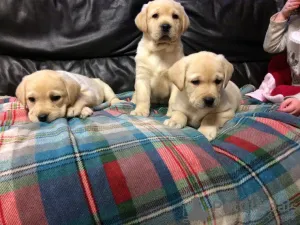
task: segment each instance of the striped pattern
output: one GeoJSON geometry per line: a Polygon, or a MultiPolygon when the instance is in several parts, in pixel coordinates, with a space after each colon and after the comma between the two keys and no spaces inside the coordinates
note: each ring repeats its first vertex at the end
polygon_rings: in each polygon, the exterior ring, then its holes
{"type": "MultiPolygon", "coordinates": [[[[135,107],[129,102],[110,107],[105,104],[99,106],[93,116],[85,120],[75,118],[70,120],[59,119],[50,124],[29,123],[25,109],[13,97],[0,97],[0,225],[28,224],[32,225],[49,224],[53,225],[66,224],[187,224],[300,224],[300,163],[300,119],[289,115],[277,112],[277,105],[263,104],[253,99],[245,97],[238,114],[221,129],[216,139],[210,144],[197,130],[187,127],[180,130],[167,128],[162,123],[165,118],[166,106],[153,106],[151,117],[147,118],[130,116],[129,112],[135,107]],[[199,206],[195,212],[195,204],[199,206]]],[[[132,93],[124,93],[119,96],[124,99],[130,99],[132,93]]],[[[244,93],[254,90],[250,85],[241,89],[244,93]]]]}

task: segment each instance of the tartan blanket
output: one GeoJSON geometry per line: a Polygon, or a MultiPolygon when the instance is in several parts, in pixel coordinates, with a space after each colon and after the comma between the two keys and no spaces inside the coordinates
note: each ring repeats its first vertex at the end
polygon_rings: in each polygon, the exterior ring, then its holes
{"type": "MultiPolygon", "coordinates": [[[[174,129],[163,126],[167,107],[153,106],[151,116],[147,118],[130,116],[129,112],[133,109],[134,105],[128,102],[109,107],[105,104],[99,106],[93,116],[84,120],[74,118],[70,120],[59,119],[51,123],[32,123],[28,121],[27,113],[13,97],[1,97],[0,102],[0,225],[38,225],[49,224],[53,225],[68,224],[72,225],[99,224],[145,224],[149,225],[178,224],[248,224],[300,224],[300,146],[300,119],[291,115],[277,112],[277,105],[267,104],[245,97],[237,115],[225,124],[214,141],[210,143],[194,128],[174,129]]],[[[252,86],[247,86],[241,89],[244,94],[252,90],[252,86]]],[[[132,93],[122,93],[119,98],[128,99],[132,93]]]]}

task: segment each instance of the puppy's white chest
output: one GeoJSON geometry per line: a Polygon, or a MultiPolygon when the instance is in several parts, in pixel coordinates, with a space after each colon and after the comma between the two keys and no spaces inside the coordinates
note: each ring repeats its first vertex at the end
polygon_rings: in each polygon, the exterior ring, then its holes
{"type": "Polygon", "coordinates": [[[149,58],[149,63],[152,70],[152,76],[155,77],[160,77],[164,75],[164,74],[167,70],[172,64],[166,59],[162,59],[162,58],[157,56],[157,55],[152,54],[149,58]]]}
{"type": "Polygon", "coordinates": [[[184,113],[187,117],[188,121],[187,121],[189,126],[199,129],[202,119],[213,109],[206,108],[202,109],[197,109],[191,106],[189,102],[189,100],[186,94],[184,94],[178,91],[176,94],[176,100],[173,104],[172,109],[175,111],[180,111],[184,113]]]}
{"type": "Polygon", "coordinates": [[[188,117],[188,124],[193,127],[195,128],[199,128],[201,122],[204,116],[203,113],[199,113],[198,115],[196,114],[192,115],[191,113],[188,117]]]}
{"type": "Polygon", "coordinates": [[[170,93],[170,81],[167,79],[166,74],[167,71],[172,64],[167,57],[166,59],[160,57],[156,55],[151,55],[149,59],[150,64],[152,69],[151,74],[150,84],[151,86],[151,102],[156,103],[166,103],[169,97],[170,93]]]}

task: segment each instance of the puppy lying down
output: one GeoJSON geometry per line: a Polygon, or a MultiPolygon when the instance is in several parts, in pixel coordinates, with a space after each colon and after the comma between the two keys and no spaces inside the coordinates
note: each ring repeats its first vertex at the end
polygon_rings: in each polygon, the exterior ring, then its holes
{"type": "Polygon", "coordinates": [[[80,116],[82,119],[92,115],[93,111],[90,107],[96,106],[100,104],[105,100],[112,104],[120,102],[111,88],[105,83],[99,79],[89,78],[85,76],[64,71],[41,70],[24,77],[22,81],[17,88],[16,95],[20,102],[29,109],[29,119],[33,122],[50,122],[58,118],[66,117],[73,117],[80,116]]]}
{"type": "Polygon", "coordinates": [[[226,122],[234,117],[235,113],[239,106],[242,98],[239,88],[232,82],[230,80],[234,69],[231,63],[226,60],[223,55],[219,55],[209,52],[202,51],[204,52],[195,53],[183,58],[174,64],[168,71],[168,78],[177,86],[171,91],[174,91],[174,101],[171,106],[172,111],[171,118],[166,120],[164,124],[172,127],[181,128],[186,126],[187,124],[199,130],[209,141],[216,137],[218,129],[223,126],[226,122]]]}

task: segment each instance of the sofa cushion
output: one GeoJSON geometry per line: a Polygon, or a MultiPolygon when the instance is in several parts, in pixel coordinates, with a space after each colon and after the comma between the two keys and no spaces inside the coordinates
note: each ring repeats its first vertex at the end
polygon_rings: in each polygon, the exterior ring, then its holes
{"type": "MultiPolygon", "coordinates": [[[[98,108],[92,117],[83,120],[76,118],[70,120],[59,119],[51,123],[32,123],[28,121],[26,110],[13,98],[6,97],[0,100],[0,224],[81,224],[187,224],[204,222],[208,224],[297,224],[300,218],[299,203],[299,156],[300,119],[288,114],[276,112],[277,106],[269,104],[259,104],[257,100],[245,98],[238,114],[221,129],[216,139],[210,144],[204,136],[193,128],[173,129],[163,125],[167,108],[159,106],[153,108],[151,118],[128,116],[129,111],[135,106],[131,103],[122,103],[109,108],[105,104],[98,108]]],[[[126,93],[120,98],[127,98],[132,93],[126,93]]]]}

